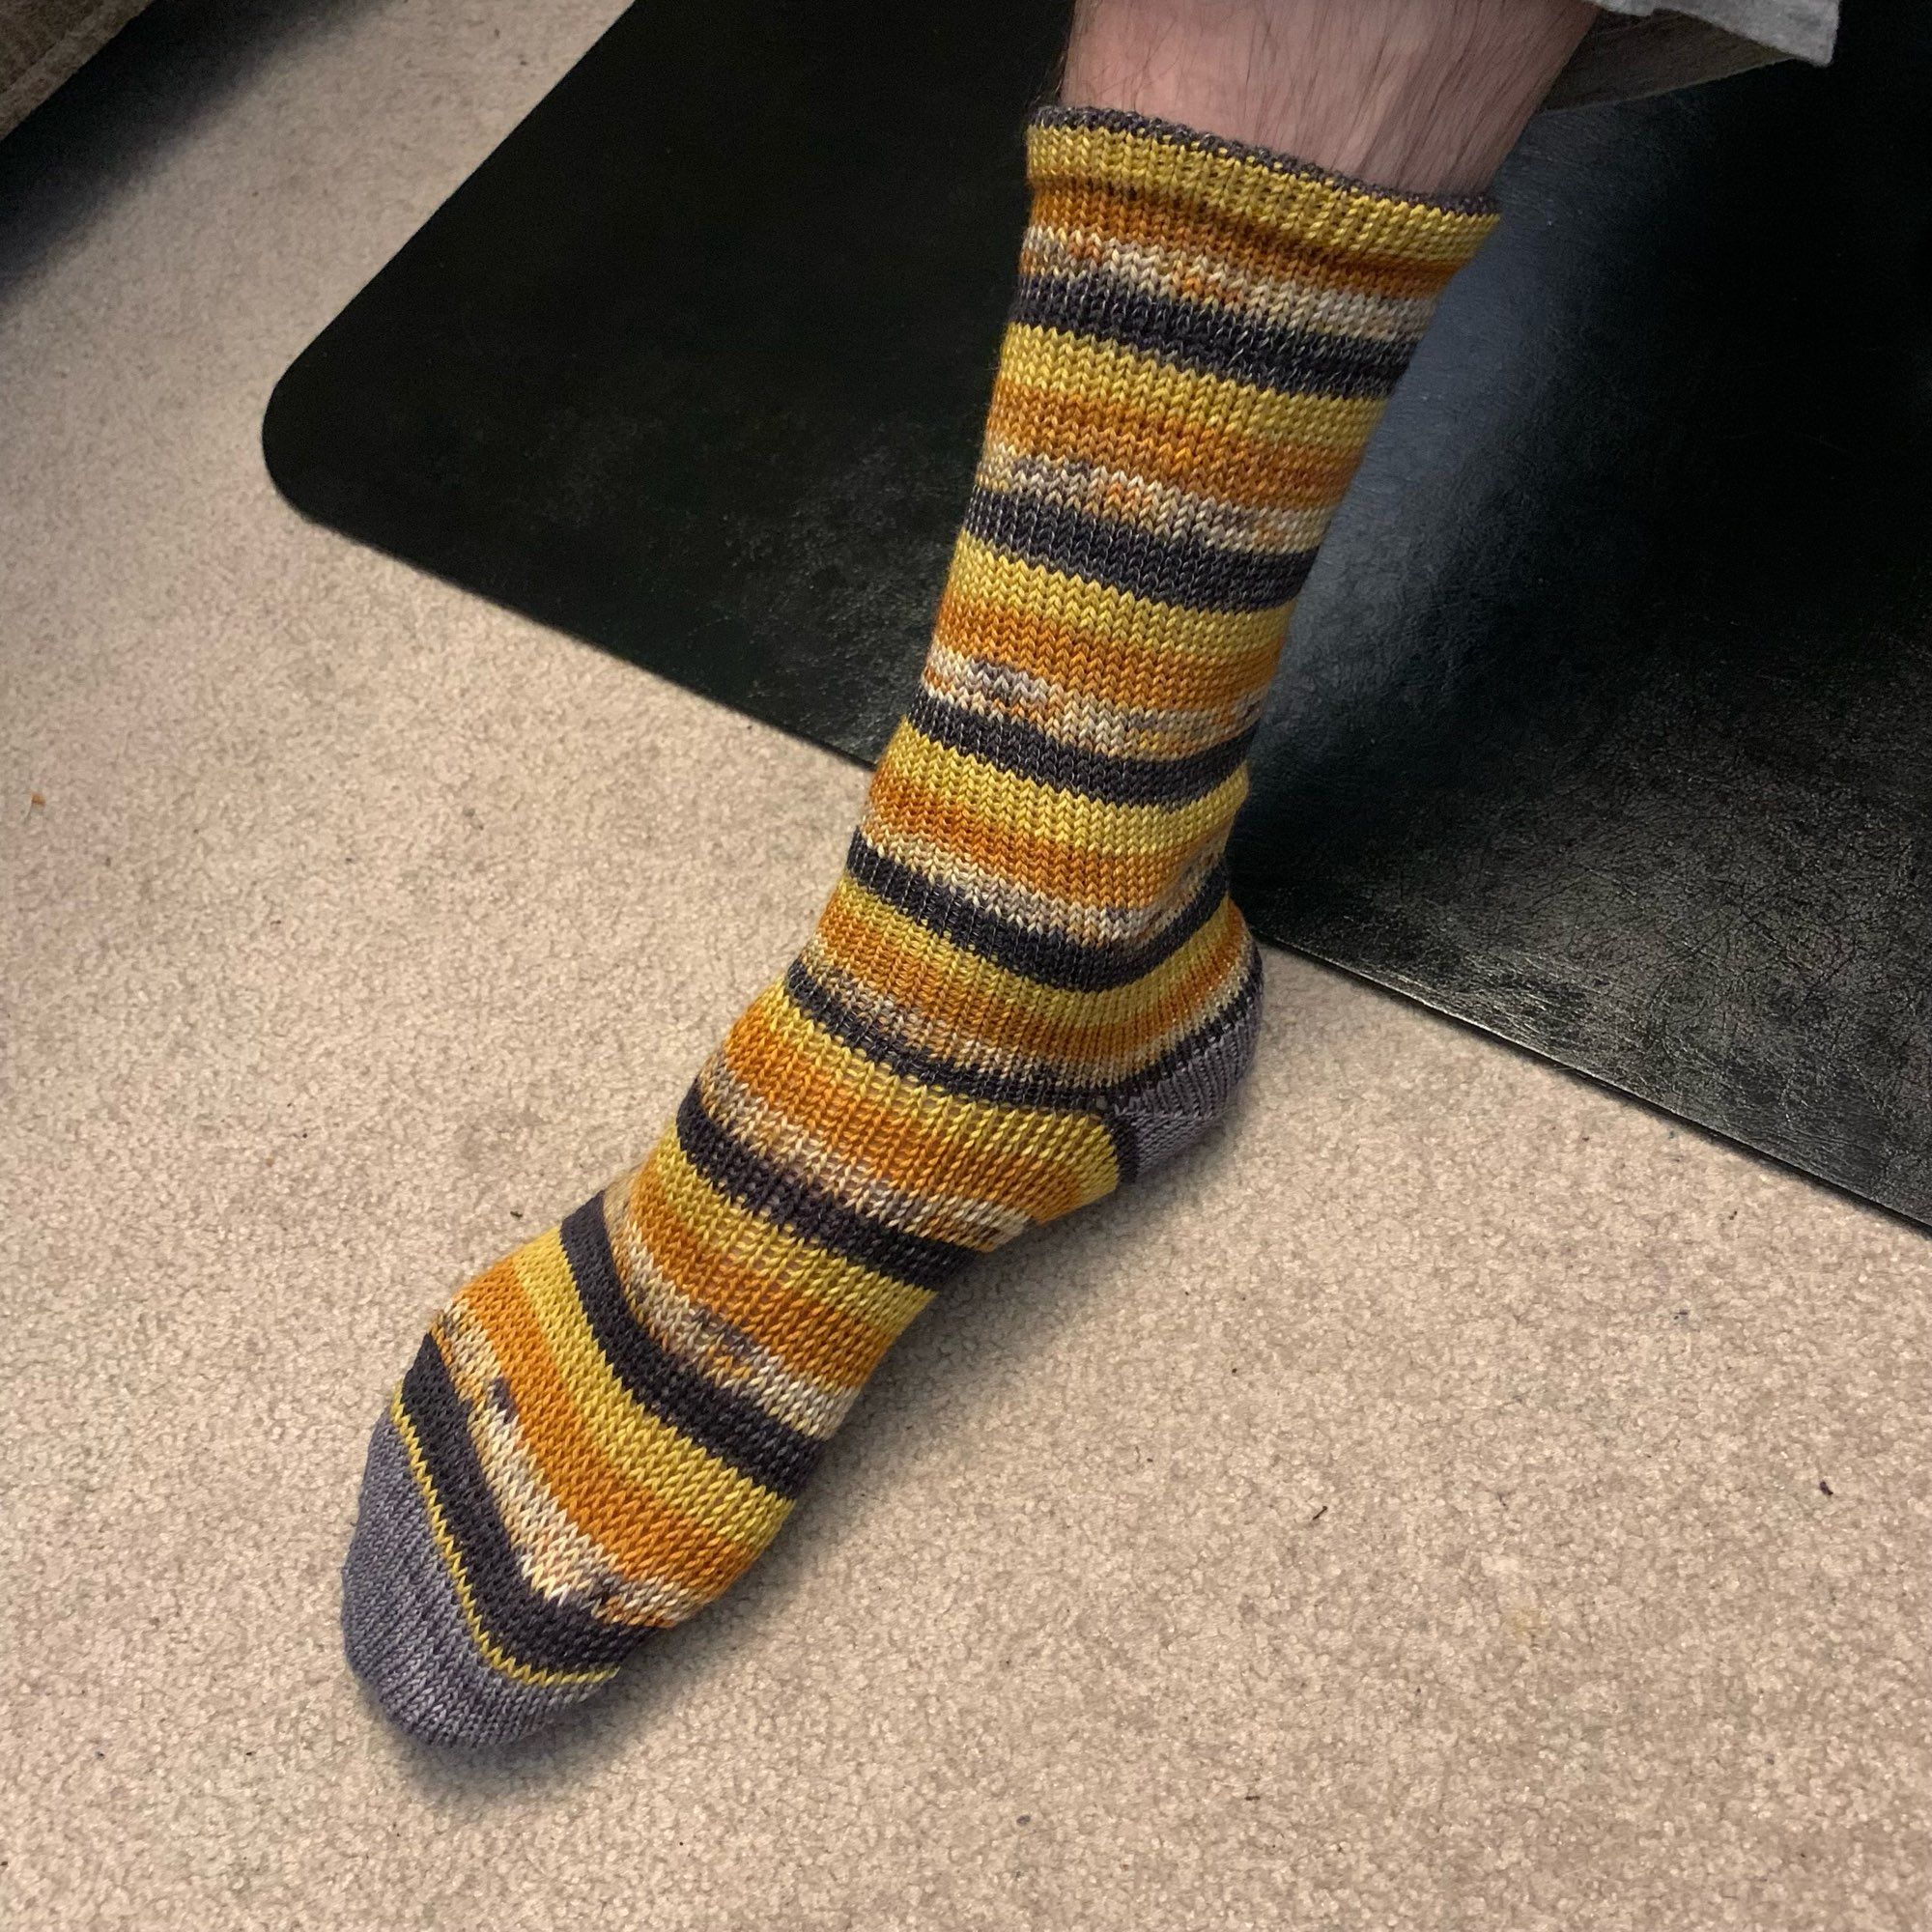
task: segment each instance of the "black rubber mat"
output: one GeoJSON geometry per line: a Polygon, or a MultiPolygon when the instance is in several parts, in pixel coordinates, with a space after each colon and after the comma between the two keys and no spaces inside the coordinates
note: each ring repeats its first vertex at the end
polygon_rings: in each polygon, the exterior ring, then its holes
{"type": "MultiPolygon", "coordinates": [[[[1856,9],[1833,71],[1772,71],[1660,100],[1545,118],[1505,174],[1503,232],[1452,291],[1310,582],[1236,845],[1239,895],[1258,928],[1911,1215],[1932,1221],[1932,21],[1903,7],[1856,9]]],[[[916,669],[969,477],[1023,211],[1018,126],[1048,81],[1062,22],[1028,0],[917,10],[892,33],[854,0],[698,8],[673,1],[628,13],[286,374],[270,407],[264,440],[276,483],[305,513],[745,710],[861,758],[881,748],[916,669]]]]}

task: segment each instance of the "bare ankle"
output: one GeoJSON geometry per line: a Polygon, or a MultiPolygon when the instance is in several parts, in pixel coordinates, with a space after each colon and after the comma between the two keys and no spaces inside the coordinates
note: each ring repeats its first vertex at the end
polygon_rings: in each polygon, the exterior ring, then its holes
{"type": "Polygon", "coordinates": [[[1067,105],[1120,108],[1291,154],[1319,167],[1418,194],[1456,195],[1483,189],[1597,14],[1584,0],[1081,0],[1069,43],[1062,99],[1067,105]]]}

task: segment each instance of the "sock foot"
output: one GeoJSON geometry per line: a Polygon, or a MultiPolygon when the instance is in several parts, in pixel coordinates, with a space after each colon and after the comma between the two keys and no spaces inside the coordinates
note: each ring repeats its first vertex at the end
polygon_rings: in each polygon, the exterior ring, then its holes
{"type": "Polygon", "coordinates": [[[504,1661],[458,1592],[446,1540],[438,1537],[393,1412],[379,1425],[370,1444],[358,1503],[358,1515],[343,1572],[342,1623],[347,1660],[388,1719],[425,1744],[469,1747],[501,1745],[543,1726],[600,1689],[611,1672],[591,1673],[575,1682],[541,1684],[498,1666],[504,1661]]]}

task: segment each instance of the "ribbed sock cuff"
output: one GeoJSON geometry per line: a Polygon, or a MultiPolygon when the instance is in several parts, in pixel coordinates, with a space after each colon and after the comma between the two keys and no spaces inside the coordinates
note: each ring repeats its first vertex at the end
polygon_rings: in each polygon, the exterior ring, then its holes
{"type": "MultiPolygon", "coordinates": [[[[1302,245],[1439,274],[1443,281],[1473,255],[1496,222],[1495,204],[1487,196],[1433,199],[1352,180],[1274,152],[1120,110],[1050,106],[1036,111],[1028,131],[1029,176],[1037,194],[1061,183],[1111,190],[1165,206],[1172,216],[1190,212],[1203,223],[1247,226],[1249,246],[1269,236],[1293,240],[1302,245]]],[[[1237,246],[1241,238],[1230,232],[1225,241],[1237,246]]]]}

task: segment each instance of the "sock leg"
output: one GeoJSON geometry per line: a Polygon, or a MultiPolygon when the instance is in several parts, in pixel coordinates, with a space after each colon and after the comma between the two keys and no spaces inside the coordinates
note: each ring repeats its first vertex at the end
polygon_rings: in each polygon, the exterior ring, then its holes
{"type": "Polygon", "coordinates": [[[1219,1111],[1251,1052],[1260,981],[1258,954],[1227,890],[1222,852],[1247,782],[1243,761],[1294,600],[1337,499],[1440,288],[1491,225],[1483,211],[1359,187],[1278,157],[1115,111],[1048,109],[1030,129],[1034,211],[978,473],[919,691],[879,766],[844,869],[805,950],[734,1024],[642,1166],[465,1287],[435,1321],[377,1434],[344,1585],[350,1659],[392,1717],[420,1735],[473,1743],[511,1737],[596,1689],[643,1637],[717,1597],[767,1544],[865,1380],[896,1335],[974,1257],[1106,1193],[1196,1138],[1219,1111]]]}

